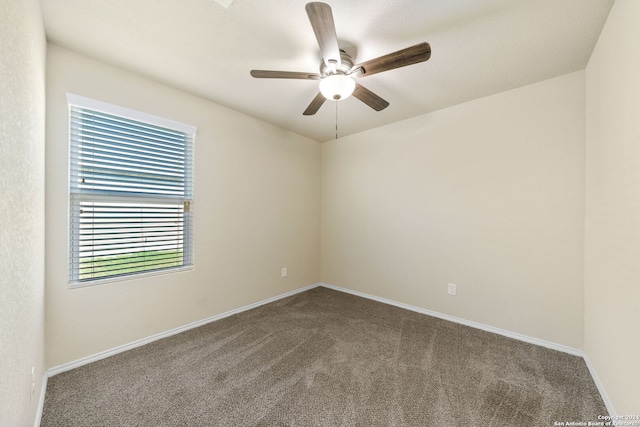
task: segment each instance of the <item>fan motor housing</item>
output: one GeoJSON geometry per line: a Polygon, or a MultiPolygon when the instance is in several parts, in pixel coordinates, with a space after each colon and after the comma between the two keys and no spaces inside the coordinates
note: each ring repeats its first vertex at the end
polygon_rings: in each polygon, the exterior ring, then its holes
{"type": "Polygon", "coordinates": [[[351,56],[341,49],[340,52],[340,57],[341,61],[340,65],[336,67],[335,72],[331,66],[327,65],[323,59],[320,64],[320,73],[323,78],[328,76],[332,74],[349,74],[354,66],[354,62],[351,56]]]}

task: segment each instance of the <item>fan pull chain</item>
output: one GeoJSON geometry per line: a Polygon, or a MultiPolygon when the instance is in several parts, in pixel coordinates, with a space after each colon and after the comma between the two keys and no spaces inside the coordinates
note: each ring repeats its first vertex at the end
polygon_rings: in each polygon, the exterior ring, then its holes
{"type": "Polygon", "coordinates": [[[335,112],[336,110],[335,123],[335,138],[337,141],[338,137],[338,101],[335,101],[335,107],[336,105],[335,112]]]}

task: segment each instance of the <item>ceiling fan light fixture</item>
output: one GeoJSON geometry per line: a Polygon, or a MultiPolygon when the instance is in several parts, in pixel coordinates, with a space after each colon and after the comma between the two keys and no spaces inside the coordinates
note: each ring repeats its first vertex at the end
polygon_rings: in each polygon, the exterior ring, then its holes
{"type": "Polygon", "coordinates": [[[327,99],[336,101],[346,99],[352,94],[355,89],[356,84],[352,77],[342,74],[332,74],[322,79],[319,84],[319,89],[323,96],[327,99]]]}

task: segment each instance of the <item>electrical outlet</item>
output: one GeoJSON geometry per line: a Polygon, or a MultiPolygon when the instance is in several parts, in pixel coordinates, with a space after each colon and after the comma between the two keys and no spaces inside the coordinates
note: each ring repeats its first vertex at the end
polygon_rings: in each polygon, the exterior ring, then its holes
{"type": "Polygon", "coordinates": [[[285,268],[284,266],[281,270],[281,276],[284,277],[282,278],[287,277],[288,273],[286,266],[285,268]]]}
{"type": "Polygon", "coordinates": [[[457,295],[457,285],[455,284],[449,283],[448,286],[448,294],[453,296],[457,295]]]}

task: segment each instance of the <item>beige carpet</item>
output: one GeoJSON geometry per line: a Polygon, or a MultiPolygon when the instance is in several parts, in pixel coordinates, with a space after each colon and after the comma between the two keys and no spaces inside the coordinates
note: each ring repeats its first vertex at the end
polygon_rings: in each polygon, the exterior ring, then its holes
{"type": "Polygon", "coordinates": [[[41,426],[484,426],[553,426],[555,421],[597,421],[597,417],[607,411],[581,358],[324,288],[316,288],[49,378],[41,426]]]}

